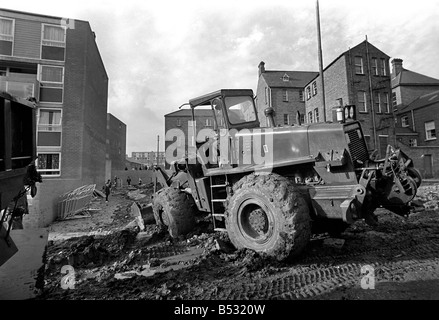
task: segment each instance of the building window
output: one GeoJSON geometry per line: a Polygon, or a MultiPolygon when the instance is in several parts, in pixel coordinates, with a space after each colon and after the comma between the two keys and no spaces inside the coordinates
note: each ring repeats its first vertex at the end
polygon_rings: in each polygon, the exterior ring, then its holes
{"type": "Polygon", "coordinates": [[[53,66],[41,65],[40,68],[40,76],[39,80],[42,82],[51,83],[55,83],[62,84],[63,82],[63,77],[64,69],[63,67],[53,66]]]}
{"type": "Polygon", "coordinates": [[[307,99],[308,101],[311,97],[311,89],[309,85],[306,89],[306,93],[307,99]]]}
{"type": "Polygon", "coordinates": [[[308,123],[312,123],[313,121],[313,116],[311,111],[309,112],[308,113],[308,123]]]}
{"type": "Polygon", "coordinates": [[[364,91],[358,91],[357,96],[358,104],[358,108],[359,112],[367,112],[366,94],[366,92],[364,91]]]}
{"type": "Polygon", "coordinates": [[[43,175],[60,175],[60,153],[39,153],[38,155],[37,164],[37,168],[39,172],[43,175]]]}
{"type": "Polygon", "coordinates": [[[378,62],[377,58],[372,58],[372,75],[378,76],[379,75],[378,72],[378,62]]]}
{"type": "Polygon", "coordinates": [[[387,75],[386,68],[386,59],[381,59],[380,70],[381,68],[380,73],[382,76],[386,76],[387,75]]]}
{"type": "Polygon", "coordinates": [[[206,126],[209,127],[207,126],[212,126],[212,119],[208,118],[207,120],[206,118],[205,125],[206,126]]]}
{"type": "Polygon", "coordinates": [[[176,124],[179,128],[181,125],[181,119],[177,119],[177,122],[176,124]]]}
{"type": "Polygon", "coordinates": [[[392,105],[394,109],[396,108],[397,104],[397,97],[395,92],[392,92],[392,105]]]}
{"type": "Polygon", "coordinates": [[[319,122],[319,112],[318,108],[315,108],[314,111],[314,118],[315,122],[319,122]]]}
{"type": "Polygon", "coordinates": [[[7,76],[7,68],[5,67],[0,67],[0,76],[7,76]]]}
{"type": "Polygon", "coordinates": [[[265,87],[265,104],[268,104],[268,87],[265,87]]]}
{"type": "Polygon", "coordinates": [[[61,110],[51,109],[40,109],[38,114],[37,141],[37,146],[54,147],[61,147],[61,133],[62,129],[61,124],[61,110]]]}
{"type": "Polygon", "coordinates": [[[384,109],[386,113],[390,113],[389,96],[389,95],[386,91],[384,94],[383,106],[384,104],[384,109]]]}
{"type": "Polygon", "coordinates": [[[288,92],[289,91],[285,90],[283,92],[283,100],[284,102],[288,102],[288,92]]]}
{"type": "Polygon", "coordinates": [[[299,91],[299,99],[300,101],[304,101],[304,91],[300,90],[302,91],[299,91]]]}
{"type": "Polygon", "coordinates": [[[312,92],[313,96],[317,94],[317,86],[315,80],[312,84],[312,92]]]}
{"type": "Polygon", "coordinates": [[[66,41],[66,29],[62,26],[42,24],[42,42],[41,59],[61,61],[65,61],[64,60],[66,41]]]}
{"type": "Polygon", "coordinates": [[[63,99],[63,92],[64,68],[62,67],[56,66],[40,65],[39,68],[38,79],[43,85],[40,86],[40,102],[62,103],[63,99]]]}
{"type": "Polygon", "coordinates": [[[409,139],[409,146],[412,147],[416,147],[417,145],[417,139],[415,138],[413,139],[409,139]]]}
{"type": "Polygon", "coordinates": [[[381,104],[380,94],[379,92],[375,92],[374,95],[374,99],[375,109],[377,113],[382,113],[381,104]]]}
{"type": "Polygon", "coordinates": [[[355,57],[355,70],[356,74],[364,74],[363,69],[363,61],[362,57],[355,57]]]}
{"type": "Polygon", "coordinates": [[[402,127],[409,127],[409,120],[408,116],[403,116],[401,119],[401,123],[402,127]]]}
{"type": "Polygon", "coordinates": [[[426,140],[431,140],[436,139],[435,126],[435,122],[433,121],[428,121],[430,122],[425,122],[425,128],[426,136],[426,140]]]}
{"type": "Polygon", "coordinates": [[[284,114],[284,125],[289,125],[289,114],[284,114]]]}
{"type": "Polygon", "coordinates": [[[14,20],[10,19],[2,18],[0,18],[0,55],[6,55],[10,56],[12,55],[12,51],[14,39],[14,20]]]}

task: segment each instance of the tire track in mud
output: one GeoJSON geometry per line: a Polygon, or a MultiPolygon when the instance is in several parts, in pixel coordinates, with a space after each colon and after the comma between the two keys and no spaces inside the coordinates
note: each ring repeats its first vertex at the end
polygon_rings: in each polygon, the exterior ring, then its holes
{"type": "MultiPolygon", "coordinates": [[[[292,268],[293,270],[279,275],[271,276],[265,279],[250,279],[251,283],[242,283],[238,286],[230,285],[225,288],[221,286],[206,293],[208,299],[244,300],[249,299],[308,299],[326,293],[343,286],[351,286],[360,285],[362,277],[366,275],[361,273],[361,268],[366,265],[373,266],[376,282],[404,280],[404,274],[422,269],[428,269],[429,275],[439,278],[439,243],[433,240],[429,242],[413,246],[401,246],[384,250],[368,250],[367,253],[397,252],[403,249],[411,249],[400,260],[390,261],[385,257],[379,255],[371,257],[370,262],[366,260],[360,262],[342,263],[335,265],[315,267],[311,266],[298,265],[292,268]]],[[[363,253],[344,255],[348,260],[363,253]]]]}

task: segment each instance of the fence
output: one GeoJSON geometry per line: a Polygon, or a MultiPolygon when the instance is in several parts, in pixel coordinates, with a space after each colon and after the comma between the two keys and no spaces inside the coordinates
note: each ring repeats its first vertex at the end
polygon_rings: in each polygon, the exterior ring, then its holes
{"type": "Polygon", "coordinates": [[[88,206],[93,196],[93,193],[95,189],[95,184],[91,185],[88,185],[80,187],[68,193],[61,195],[58,204],[58,219],[64,219],[75,214],[88,206]]]}

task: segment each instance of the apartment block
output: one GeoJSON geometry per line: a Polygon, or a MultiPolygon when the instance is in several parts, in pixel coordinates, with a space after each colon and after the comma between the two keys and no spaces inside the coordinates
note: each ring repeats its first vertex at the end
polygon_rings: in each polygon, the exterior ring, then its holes
{"type": "MultiPolygon", "coordinates": [[[[37,102],[38,107],[37,124],[37,167],[43,178],[43,183],[38,185],[38,195],[30,202],[30,213],[25,219],[25,225],[38,227],[47,225],[57,217],[58,196],[83,185],[92,184],[101,185],[105,180],[106,161],[108,152],[107,119],[108,77],[95,40],[95,34],[87,21],[22,12],[4,9],[0,9],[0,90],[25,98],[33,97],[37,102]]],[[[124,144],[119,144],[120,154],[125,155],[124,144]]],[[[114,160],[115,165],[120,160],[114,160]]]]}

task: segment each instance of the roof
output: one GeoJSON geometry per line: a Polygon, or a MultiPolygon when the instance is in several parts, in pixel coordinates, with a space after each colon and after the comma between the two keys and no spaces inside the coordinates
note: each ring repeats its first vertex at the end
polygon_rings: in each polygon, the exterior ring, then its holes
{"type": "Polygon", "coordinates": [[[391,80],[391,84],[392,88],[393,88],[399,85],[413,85],[411,86],[421,85],[423,86],[428,85],[439,86],[439,79],[437,79],[420,74],[406,69],[402,69],[402,71],[397,75],[393,78],[391,80]]]}
{"type": "Polygon", "coordinates": [[[302,88],[319,74],[318,72],[304,71],[276,71],[270,70],[262,73],[261,76],[263,76],[266,82],[269,87],[286,88],[302,88]],[[289,77],[288,81],[283,80],[285,74],[289,77]]]}
{"type": "MultiPolygon", "coordinates": [[[[366,41],[369,48],[370,47],[378,51],[379,51],[388,58],[390,58],[388,55],[376,47],[366,40],[363,41],[352,48],[350,48],[347,50],[343,52],[329,64],[323,69],[323,73],[324,72],[329,68],[337,61],[342,57],[350,53],[350,51],[354,50],[358,47],[362,45],[366,45],[366,41]]],[[[305,85],[307,85],[316,78],[321,73],[317,73],[317,75],[313,78],[308,81],[305,85]]]]}
{"type": "Polygon", "coordinates": [[[437,107],[439,112],[439,90],[421,96],[397,112],[397,114],[407,113],[406,112],[424,107],[435,104],[438,104],[434,107],[437,107]]]}
{"type": "MultiPolygon", "coordinates": [[[[60,20],[67,19],[67,17],[62,17],[54,16],[43,14],[33,13],[25,11],[14,10],[12,9],[0,8],[0,11],[8,12],[17,14],[21,14],[33,16],[43,18],[56,19],[60,20]]],[[[79,19],[75,19],[73,20],[78,21],[87,22],[87,21],[79,19]]]]}
{"type": "Polygon", "coordinates": [[[398,135],[410,135],[417,136],[420,134],[418,133],[413,131],[411,128],[407,127],[395,127],[395,134],[398,135]]]}
{"type": "MultiPolygon", "coordinates": [[[[165,114],[165,117],[171,116],[180,117],[191,117],[192,113],[191,114],[191,109],[181,109],[167,114],[165,114]]],[[[194,110],[195,116],[212,116],[212,110],[210,109],[199,109],[195,108],[194,110]]]]}

